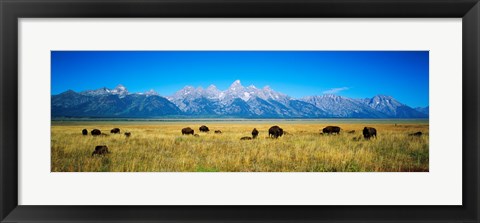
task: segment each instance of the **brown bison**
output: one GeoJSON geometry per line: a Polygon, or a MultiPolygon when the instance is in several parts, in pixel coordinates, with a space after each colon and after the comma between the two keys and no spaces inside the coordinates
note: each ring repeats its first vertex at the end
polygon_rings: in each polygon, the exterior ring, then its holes
{"type": "Polygon", "coordinates": [[[221,134],[223,132],[220,130],[215,130],[216,135],[217,134],[221,134]]]}
{"type": "Polygon", "coordinates": [[[88,130],[87,129],[83,129],[82,132],[83,135],[88,135],[88,130]]]}
{"type": "Polygon", "coordinates": [[[416,132],[408,135],[411,136],[415,136],[419,137],[422,136],[423,133],[421,132],[416,132]]]}
{"type": "Polygon", "coordinates": [[[95,136],[100,135],[101,135],[101,131],[98,129],[94,129],[91,131],[91,135],[95,136]]]}
{"type": "Polygon", "coordinates": [[[243,137],[241,138],[239,139],[241,140],[252,140],[252,137],[243,137]]]}
{"type": "Polygon", "coordinates": [[[269,130],[269,137],[277,138],[282,136],[283,134],[283,129],[278,126],[272,126],[269,130]]]}
{"type": "Polygon", "coordinates": [[[96,146],[94,152],[93,150],[92,156],[97,155],[104,155],[108,153],[109,153],[108,148],[106,145],[98,145],[100,146],[96,146]]]}
{"type": "Polygon", "coordinates": [[[184,127],[181,131],[183,136],[184,135],[190,135],[188,134],[194,135],[194,130],[189,127],[185,128],[184,127]]]}
{"type": "Polygon", "coordinates": [[[120,129],[118,128],[113,128],[110,132],[110,133],[116,134],[120,133],[120,129]]]}
{"type": "Polygon", "coordinates": [[[130,132],[126,132],[123,134],[127,137],[130,137],[131,135],[131,133],[130,132]]]}
{"type": "Polygon", "coordinates": [[[324,128],[323,128],[322,132],[325,134],[334,134],[332,133],[339,134],[341,129],[341,128],[337,126],[328,126],[324,128]]]}
{"type": "Polygon", "coordinates": [[[347,133],[351,134],[355,133],[355,130],[350,130],[352,131],[347,131],[347,133]]]}
{"type": "Polygon", "coordinates": [[[209,128],[207,126],[203,125],[199,128],[200,132],[209,132],[209,128]]]}
{"type": "Polygon", "coordinates": [[[373,137],[375,137],[376,139],[377,133],[377,132],[375,128],[369,127],[364,127],[363,131],[363,135],[365,139],[369,139],[373,137]]]}
{"type": "Polygon", "coordinates": [[[258,135],[259,133],[257,129],[255,127],[252,131],[252,136],[254,140],[258,135]]]}
{"type": "Polygon", "coordinates": [[[199,137],[199,135],[198,134],[194,134],[194,137],[199,137]]]}

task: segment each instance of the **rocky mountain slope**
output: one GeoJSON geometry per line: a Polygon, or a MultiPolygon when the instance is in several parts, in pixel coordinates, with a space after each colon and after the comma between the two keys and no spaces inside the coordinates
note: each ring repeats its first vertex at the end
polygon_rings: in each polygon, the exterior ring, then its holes
{"type": "Polygon", "coordinates": [[[311,96],[297,99],[273,90],[269,86],[258,88],[252,85],[247,87],[242,86],[241,82],[237,80],[227,89],[222,91],[212,84],[206,89],[187,86],[170,96],[164,98],[153,90],[142,93],[130,93],[124,86],[120,85],[113,89],[103,88],[75,93],[71,90],[52,96],[52,117],[164,117],[168,116],[183,117],[224,117],[247,118],[428,118],[428,107],[422,109],[418,108],[414,109],[398,101],[390,96],[378,95],[371,98],[355,99],[334,95],[311,96]]]}

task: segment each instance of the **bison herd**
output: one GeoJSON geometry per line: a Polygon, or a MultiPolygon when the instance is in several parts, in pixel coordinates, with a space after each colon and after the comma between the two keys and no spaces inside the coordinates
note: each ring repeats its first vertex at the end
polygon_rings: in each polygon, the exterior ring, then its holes
{"type": "MultiPolygon", "coordinates": [[[[277,139],[282,136],[288,134],[280,127],[275,125],[269,128],[268,133],[268,137],[277,139]]],[[[364,127],[362,132],[364,140],[365,139],[377,138],[377,130],[372,127],[364,127]]],[[[327,126],[322,129],[320,134],[330,135],[331,134],[339,134],[342,129],[338,126],[327,126]]],[[[199,134],[195,134],[195,130],[189,127],[186,127],[181,130],[182,135],[190,135],[194,136],[199,137],[199,134]]],[[[242,137],[241,140],[248,140],[255,139],[259,136],[259,132],[255,127],[251,133],[252,137],[242,137]]],[[[94,129],[89,133],[93,136],[104,135],[107,135],[103,133],[98,129],[94,129]]],[[[200,132],[208,133],[210,131],[208,127],[203,125],[198,128],[200,132]]],[[[120,134],[120,128],[114,128],[109,132],[112,134],[120,134]]],[[[416,133],[409,134],[409,136],[422,136],[422,132],[414,132],[416,133]]],[[[88,130],[83,128],[82,133],[84,135],[88,135],[88,130]]],[[[214,130],[214,134],[222,134],[222,130],[214,130]]],[[[354,134],[356,130],[350,130],[345,132],[349,134],[354,134]]],[[[126,132],[123,134],[127,137],[131,136],[131,132],[126,132]]]]}
{"type": "MultiPolygon", "coordinates": [[[[108,136],[107,134],[100,132],[102,131],[98,129],[94,129],[90,131],[90,134],[93,136],[108,136]]],[[[109,132],[112,134],[120,134],[120,129],[118,128],[114,128],[109,132]]],[[[88,131],[87,129],[83,129],[81,134],[85,136],[88,135],[88,131]]],[[[123,134],[127,137],[130,137],[131,135],[131,133],[130,132],[126,132],[123,134]]]]}
{"type": "MultiPolygon", "coordinates": [[[[276,139],[282,136],[288,134],[281,127],[277,126],[271,126],[268,131],[268,137],[276,139]]],[[[364,139],[368,140],[372,138],[377,138],[377,130],[372,127],[364,127],[362,133],[364,139]]],[[[320,134],[330,135],[331,134],[339,134],[342,129],[338,126],[327,126],[322,129],[320,134]]],[[[252,137],[246,136],[240,138],[240,140],[250,140],[255,139],[259,136],[259,131],[255,128],[251,131],[252,137]]],[[[194,130],[189,127],[181,129],[182,135],[190,135],[199,136],[198,134],[194,134],[194,130]]],[[[208,126],[203,125],[198,129],[202,132],[208,132],[209,130],[208,126]]],[[[423,132],[417,132],[415,133],[409,134],[409,136],[421,136],[423,132]]],[[[357,131],[354,130],[350,130],[345,132],[349,134],[353,134],[357,131]]],[[[220,130],[213,131],[217,134],[221,134],[223,132],[220,130]]],[[[359,140],[360,138],[355,137],[354,140],[359,140]]]]}
{"type": "MultiPolygon", "coordinates": [[[[280,127],[275,125],[269,128],[268,133],[269,138],[277,139],[282,136],[288,134],[280,127]]],[[[372,138],[377,138],[377,130],[372,127],[364,127],[362,133],[364,139],[368,140],[372,138]]],[[[322,129],[320,134],[325,135],[331,135],[333,134],[338,135],[342,129],[338,126],[327,126],[322,129]]],[[[92,156],[97,155],[104,155],[109,153],[107,145],[100,145],[95,147],[95,149],[92,154],[92,156]]],[[[252,140],[258,138],[259,132],[255,127],[250,134],[253,136],[245,136],[240,138],[240,140],[252,140]]],[[[191,135],[197,137],[199,137],[192,128],[186,127],[181,130],[182,135],[191,135]]],[[[107,134],[103,133],[98,129],[94,129],[89,132],[93,136],[97,136],[102,135],[106,136],[107,134]]],[[[207,133],[210,131],[208,127],[204,125],[201,125],[198,131],[207,133]]],[[[112,134],[120,134],[120,128],[114,128],[109,132],[112,134]]],[[[422,132],[416,132],[408,135],[410,136],[414,136],[418,137],[422,136],[422,132]]],[[[83,128],[82,135],[88,135],[88,130],[83,128]]],[[[214,130],[214,134],[222,134],[222,130],[214,130]]],[[[124,134],[127,138],[131,136],[131,132],[125,132],[124,134]]],[[[351,134],[355,133],[355,130],[350,130],[345,133],[351,134]]],[[[361,139],[361,137],[353,137],[354,141],[357,141],[361,139]]]]}
{"type": "MultiPolygon", "coordinates": [[[[109,153],[108,148],[106,145],[99,145],[97,146],[96,146],[92,154],[92,156],[97,155],[105,155],[109,153]]],[[[93,136],[108,136],[107,134],[100,132],[102,131],[98,129],[94,129],[90,131],[90,134],[93,136]]],[[[120,129],[118,128],[114,128],[109,132],[112,134],[120,134],[120,129]]],[[[88,135],[88,131],[87,129],[83,129],[81,134],[85,136],[88,135]]],[[[131,133],[129,132],[125,132],[124,134],[127,138],[131,136],[131,133]]]]}
{"type": "MultiPolygon", "coordinates": [[[[284,133],[283,129],[278,126],[272,126],[269,130],[269,137],[273,138],[277,138],[282,136],[284,133]]],[[[241,139],[239,140],[250,140],[255,139],[259,135],[259,131],[255,128],[254,128],[251,133],[252,137],[247,136],[239,138],[241,139]]],[[[189,127],[186,127],[181,130],[182,135],[189,135],[200,136],[197,134],[195,134],[195,130],[189,127]]],[[[199,128],[200,133],[201,132],[209,132],[209,128],[207,126],[203,125],[199,128]]],[[[215,134],[222,134],[222,130],[214,130],[215,134]]]]}

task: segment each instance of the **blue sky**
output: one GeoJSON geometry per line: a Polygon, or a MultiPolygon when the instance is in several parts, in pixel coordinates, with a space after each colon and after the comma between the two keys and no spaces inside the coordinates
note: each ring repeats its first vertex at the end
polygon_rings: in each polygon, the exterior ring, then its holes
{"type": "Polygon", "coordinates": [[[142,92],[153,89],[166,97],[187,85],[207,87],[212,83],[221,90],[226,90],[234,80],[241,80],[242,85],[247,86],[252,84],[259,88],[269,85],[274,90],[296,97],[319,95],[330,93],[353,98],[367,98],[380,94],[389,95],[412,107],[427,106],[429,98],[429,51],[423,51],[51,51],[52,94],[58,94],[67,90],[82,91],[104,87],[113,88],[121,83],[131,92],[142,92]]]}

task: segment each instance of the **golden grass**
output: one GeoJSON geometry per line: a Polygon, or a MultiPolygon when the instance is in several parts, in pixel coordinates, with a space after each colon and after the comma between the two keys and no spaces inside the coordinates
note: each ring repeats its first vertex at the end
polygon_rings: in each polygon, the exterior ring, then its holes
{"type": "Polygon", "coordinates": [[[275,140],[267,137],[269,127],[275,124],[265,122],[235,123],[220,122],[206,123],[211,133],[201,133],[197,130],[202,123],[152,123],[124,122],[120,123],[110,122],[90,122],[64,125],[53,123],[51,130],[51,172],[95,172],[99,171],[116,172],[315,172],[421,172],[429,170],[429,148],[428,123],[415,123],[396,125],[389,123],[346,123],[338,124],[342,129],[341,135],[320,135],[320,129],[331,124],[319,123],[276,123],[289,133],[275,140]],[[354,141],[353,137],[359,137],[364,126],[376,127],[378,134],[377,139],[354,141]],[[104,156],[91,156],[96,145],[107,145],[111,153],[104,156]],[[86,127],[89,132],[94,128],[98,128],[109,136],[83,136],[80,131],[86,127]],[[181,129],[190,126],[201,137],[181,136],[181,129]],[[249,141],[238,140],[244,136],[251,136],[251,132],[254,127],[260,131],[259,138],[249,141]],[[121,129],[121,134],[110,134],[110,129],[116,127],[121,129]],[[425,133],[420,138],[407,135],[418,131],[425,133]],[[127,130],[133,134],[128,138],[123,135],[127,130]],[[223,134],[214,134],[213,130],[221,130],[223,134]],[[347,130],[355,130],[355,134],[347,134],[347,130]]]}

